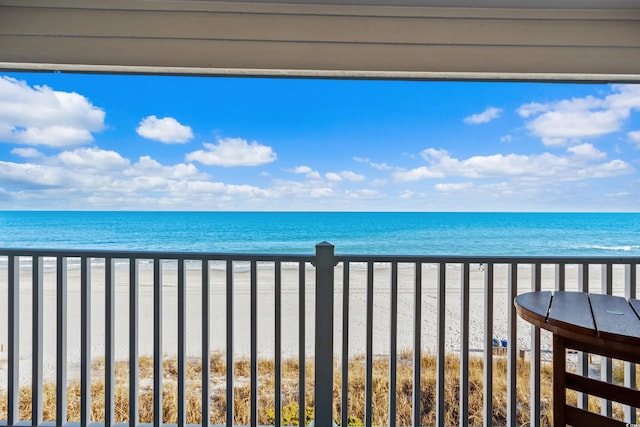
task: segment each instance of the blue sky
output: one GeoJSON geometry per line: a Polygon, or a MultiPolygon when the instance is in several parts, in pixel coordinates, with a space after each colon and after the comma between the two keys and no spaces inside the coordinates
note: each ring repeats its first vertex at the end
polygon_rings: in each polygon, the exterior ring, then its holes
{"type": "Polygon", "coordinates": [[[640,85],[336,80],[106,75],[50,73],[0,73],[0,209],[164,210],[491,211],[638,211],[640,201],[640,85]]]}

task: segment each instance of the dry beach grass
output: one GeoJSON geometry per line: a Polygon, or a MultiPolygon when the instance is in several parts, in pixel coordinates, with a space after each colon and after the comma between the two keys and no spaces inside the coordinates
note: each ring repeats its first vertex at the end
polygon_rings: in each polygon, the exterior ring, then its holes
{"type": "MultiPolygon", "coordinates": [[[[396,420],[398,426],[410,426],[412,418],[413,371],[411,354],[399,354],[397,373],[397,405],[396,420]]],[[[210,358],[210,424],[225,424],[226,391],[225,386],[226,368],[222,354],[212,354],[210,358]]],[[[289,359],[282,363],[282,385],[283,425],[298,425],[298,384],[299,366],[297,360],[289,359]]],[[[435,425],[436,401],[436,356],[427,355],[421,359],[421,425],[435,425]]],[[[234,365],[234,424],[250,425],[250,365],[248,360],[239,360],[234,365]]],[[[355,358],[350,361],[349,374],[349,425],[362,425],[364,417],[365,387],[364,358],[355,358]]],[[[383,358],[373,361],[373,425],[388,425],[388,359],[383,358]]],[[[274,362],[261,359],[258,364],[259,397],[258,424],[274,424],[274,362]]],[[[445,425],[459,425],[459,358],[448,354],[445,365],[445,425]]],[[[469,426],[482,426],[483,406],[483,360],[473,356],[470,360],[469,379],[469,426]]],[[[201,424],[201,365],[199,360],[192,359],[187,362],[186,376],[187,382],[186,410],[187,424],[201,424]]],[[[153,358],[141,357],[139,361],[139,422],[150,423],[153,418],[153,358]]],[[[493,425],[506,426],[507,404],[506,358],[496,357],[494,361],[493,392],[493,425]]],[[[163,363],[163,422],[175,423],[177,419],[177,364],[175,359],[165,359],[163,363]]],[[[128,362],[117,362],[115,369],[115,422],[128,422],[128,362]]],[[[518,362],[517,389],[518,425],[527,426],[529,421],[529,361],[521,358],[518,362]]],[[[91,421],[104,421],[104,363],[100,360],[93,364],[92,380],[91,421]]],[[[551,426],[553,422],[551,393],[552,373],[550,364],[543,364],[541,376],[542,395],[540,404],[543,426],[551,426]]],[[[80,381],[74,380],[68,385],[68,421],[80,421],[80,381]]],[[[313,418],[313,364],[308,362],[305,367],[307,380],[305,392],[307,423],[313,418]]],[[[55,420],[55,384],[48,382],[44,388],[44,420],[55,420]]],[[[23,387],[20,391],[20,419],[31,419],[31,387],[23,387]]],[[[340,423],[340,372],[336,372],[334,380],[334,419],[340,423]]],[[[7,394],[3,391],[0,395],[0,420],[7,417],[7,394]]],[[[622,382],[622,367],[616,364],[614,368],[614,382],[622,382]]],[[[599,399],[590,397],[591,411],[599,412],[599,399]]],[[[568,400],[575,403],[577,393],[569,391],[568,400]]],[[[622,408],[615,406],[614,413],[617,417],[622,418],[622,408]]]]}
{"type": "MultiPolygon", "coordinates": [[[[401,426],[410,425],[412,416],[413,372],[411,354],[401,354],[398,361],[397,378],[397,423],[401,426]]],[[[226,399],[225,383],[226,367],[221,356],[216,354],[210,357],[211,377],[210,424],[224,424],[226,399]]],[[[356,358],[350,362],[349,377],[349,413],[350,425],[361,425],[364,418],[365,384],[364,359],[356,358]]],[[[291,359],[284,362],[282,368],[282,399],[284,425],[298,424],[298,362],[291,359]]],[[[421,389],[422,425],[434,425],[436,401],[436,357],[424,356],[421,365],[421,389]]],[[[388,421],[388,359],[379,359],[374,362],[373,387],[373,425],[386,425],[388,421]]],[[[234,423],[247,426],[250,422],[250,387],[248,382],[250,366],[248,360],[240,360],[234,366],[235,384],[234,423]]],[[[260,424],[273,424],[274,408],[274,365],[272,361],[260,360],[258,366],[259,388],[259,408],[258,415],[260,424]]],[[[445,425],[457,425],[459,414],[459,359],[450,354],[446,359],[445,410],[445,425]]],[[[148,357],[141,357],[139,363],[140,390],[139,395],[139,422],[151,422],[153,415],[153,359],[148,357]]],[[[166,359],[163,364],[163,422],[175,423],[177,419],[177,364],[175,359],[166,359]]],[[[199,360],[189,360],[187,364],[187,423],[201,423],[201,365],[199,360]]],[[[473,357],[470,361],[469,408],[471,425],[482,425],[483,389],[482,358],[473,357]]],[[[504,359],[496,357],[494,374],[493,425],[506,425],[506,364],[504,359]]],[[[119,361],[116,365],[115,407],[115,421],[128,422],[128,363],[119,361]]],[[[92,421],[102,421],[104,417],[104,364],[100,360],[93,365],[91,416],[92,421]]],[[[524,425],[528,420],[528,362],[520,361],[518,366],[519,372],[518,399],[520,410],[519,422],[524,425]]],[[[78,381],[71,381],[68,388],[68,420],[77,422],[80,417],[80,386],[78,381]]],[[[549,367],[545,367],[542,374],[543,388],[542,410],[546,425],[550,425],[549,417],[551,373],[549,367]]],[[[44,420],[55,420],[55,384],[47,383],[44,390],[44,420]]],[[[312,419],[313,403],[313,365],[307,362],[306,371],[307,378],[306,397],[308,420],[312,419]]],[[[25,386],[20,392],[20,418],[27,419],[31,418],[31,389],[25,386]]],[[[336,372],[334,382],[335,405],[334,418],[340,421],[340,372],[336,372]]],[[[7,419],[6,394],[0,397],[0,419],[7,419]]]]}

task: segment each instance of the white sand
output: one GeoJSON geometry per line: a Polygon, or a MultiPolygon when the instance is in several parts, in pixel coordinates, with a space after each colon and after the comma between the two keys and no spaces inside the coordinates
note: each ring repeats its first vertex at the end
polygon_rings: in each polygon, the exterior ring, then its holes
{"type": "MultiPolygon", "coordinates": [[[[298,357],[299,309],[298,266],[285,266],[282,277],[282,350],[285,357],[298,357]]],[[[351,272],[349,319],[349,356],[362,355],[366,349],[366,269],[352,265],[351,272]]],[[[389,265],[376,265],[374,289],[373,350],[376,355],[389,354],[390,330],[390,269],[389,265]]],[[[274,273],[272,268],[261,266],[258,271],[258,350],[260,357],[271,358],[274,352],[274,273]]],[[[249,356],[250,348],[250,290],[248,269],[237,266],[234,276],[234,353],[236,358],[249,356]]],[[[412,265],[399,267],[398,306],[398,350],[410,350],[413,345],[414,299],[414,269],[412,265]]],[[[22,384],[30,384],[31,358],[31,319],[32,311],[31,270],[25,269],[20,274],[20,375],[22,384]]],[[[421,334],[424,352],[435,352],[437,339],[437,268],[426,264],[423,268],[422,318],[421,334]]],[[[46,272],[44,280],[44,379],[55,379],[56,347],[56,292],[54,272],[46,272]]],[[[70,377],[77,375],[80,358],[80,270],[71,268],[68,274],[68,365],[70,377]]],[[[199,356],[201,352],[201,270],[188,268],[187,281],[186,341],[188,355],[199,356]]],[[[115,353],[118,360],[128,360],[129,318],[128,267],[116,269],[115,280],[115,353]]],[[[177,346],[177,285],[175,264],[165,266],[163,277],[163,353],[168,356],[175,355],[177,346]]],[[[445,346],[448,351],[458,351],[460,347],[460,293],[461,273],[459,265],[452,265],[447,268],[445,323],[445,346]]],[[[225,352],[226,337],[226,299],[225,270],[211,269],[211,351],[225,352]]],[[[153,274],[149,266],[142,266],[139,277],[139,355],[153,354],[153,274]]],[[[485,289],[484,273],[476,264],[471,268],[469,345],[472,351],[482,351],[485,333],[484,312],[485,289]]],[[[104,309],[105,303],[103,266],[93,266],[91,283],[91,350],[93,359],[104,356],[104,309]]],[[[494,286],[494,337],[506,340],[509,305],[507,299],[507,266],[496,266],[494,286]]],[[[0,271],[0,388],[6,388],[7,326],[7,271],[0,271]]],[[[306,270],[306,337],[304,349],[307,356],[312,356],[314,351],[315,278],[313,269],[306,270]]],[[[334,317],[334,355],[341,358],[342,338],[342,268],[338,266],[336,273],[334,317]]],[[[528,350],[531,326],[518,318],[518,348],[528,350]]],[[[519,270],[519,293],[531,289],[531,270],[522,266],[519,270]]],[[[554,268],[544,266],[542,278],[542,289],[554,289],[554,268]]],[[[577,285],[577,267],[567,266],[567,289],[575,289],[577,285]]],[[[614,276],[614,290],[620,295],[623,291],[624,278],[622,269],[616,269],[614,276]]],[[[600,289],[600,276],[598,268],[592,268],[590,289],[600,289]]],[[[543,331],[542,349],[551,349],[550,335],[543,331]]]]}

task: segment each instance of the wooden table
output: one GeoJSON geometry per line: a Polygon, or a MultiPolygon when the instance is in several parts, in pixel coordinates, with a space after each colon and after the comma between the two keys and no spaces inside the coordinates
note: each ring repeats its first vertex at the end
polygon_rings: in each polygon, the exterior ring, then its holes
{"type": "Polygon", "coordinates": [[[625,423],[566,404],[566,388],[640,408],[640,391],[604,382],[567,372],[566,367],[566,349],[572,349],[640,364],[640,300],[628,300],[621,297],[577,292],[543,291],[523,294],[515,297],[515,306],[518,313],[524,320],[553,333],[553,402],[555,426],[628,426],[625,423]]]}

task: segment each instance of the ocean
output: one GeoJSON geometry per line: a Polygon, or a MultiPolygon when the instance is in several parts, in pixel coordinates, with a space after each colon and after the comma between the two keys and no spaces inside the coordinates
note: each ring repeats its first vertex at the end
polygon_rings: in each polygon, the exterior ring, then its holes
{"type": "Polygon", "coordinates": [[[449,255],[540,256],[640,256],[640,213],[427,213],[337,212],[156,212],[0,211],[0,248],[13,248],[127,250],[283,254],[311,254],[318,242],[327,241],[335,245],[337,254],[449,255]]]}

